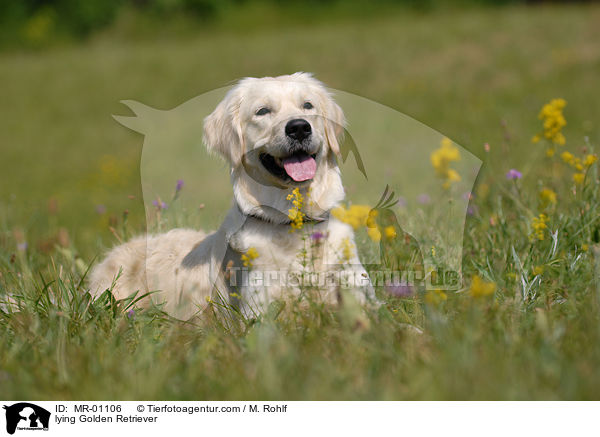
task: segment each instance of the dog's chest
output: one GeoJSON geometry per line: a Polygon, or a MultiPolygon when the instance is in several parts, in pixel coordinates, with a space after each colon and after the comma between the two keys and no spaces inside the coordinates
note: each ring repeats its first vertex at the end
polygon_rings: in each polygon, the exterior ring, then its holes
{"type": "Polygon", "coordinates": [[[317,235],[324,235],[327,227],[326,223],[311,224],[300,230],[293,229],[288,225],[276,225],[270,224],[266,225],[262,222],[249,221],[230,239],[230,247],[241,255],[246,255],[243,259],[254,267],[265,266],[282,270],[299,270],[308,263],[313,265],[322,258],[322,245],[320,240],[313,237],[317,235]]]}

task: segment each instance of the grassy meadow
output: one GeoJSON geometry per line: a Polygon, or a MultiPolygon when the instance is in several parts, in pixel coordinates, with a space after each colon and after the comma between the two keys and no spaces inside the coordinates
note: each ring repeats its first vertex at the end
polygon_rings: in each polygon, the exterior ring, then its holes
{"type": "MultiPolygon", "coordinates": [[[[0,53],[0,263],[0,399],[285,399],[306,400],[599,399],[600,369],[600,209],[598,163],[593,161],[600,143],[600,27],[600,5],[558,6],[416,10],[394,9],[298,23],[278,17],[276,12],[246,11],[260,23],[245,28],[242,12],[221,25],[140,23],[127,16],[83,43],[60,43],[44,49],[7,49],[0,53]],[[458,293],[428,292],[406,297],[384,295],[385,305],[376,309],[328,308],[316,302],[275,310],[232,329],[211,317],[191,323],[172,321],[155,309],[130,311],[133,303],[104,296],[93,301],[84,289],[87,268],[109,247],[146,229],[140,174],[142,137],[113,121],[111,114],[131,115],[119,101],[130,98],[160,109],[171,109],[200,94],[231,84],[240,77],[284,74],[308,70],[331,87],[377,101],[427,124],[477,155],[484,163],[474,188],[463,239],[463,287],[458,293]],[[566,100],[564,128],[553,106],[540,121],[540,108],[557,97],[566,100]],[[532,143],[532,136],[556,128],[566,139],[564,146],[556,134],[532,143]]],[[[214,224],[205,207],[196,213],[196,223],[214,224]]],[[[216,194],[231,197],[229,184],[214,186],[216,194]]]]}

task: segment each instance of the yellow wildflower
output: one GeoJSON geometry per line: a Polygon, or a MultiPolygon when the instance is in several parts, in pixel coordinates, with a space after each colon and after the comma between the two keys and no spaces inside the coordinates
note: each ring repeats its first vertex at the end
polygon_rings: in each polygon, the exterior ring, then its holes
{"type": "Polygon", "coordinates": [[[368,214],[368,216],[366,222],[366,226],[370,228],[378,227],[377,226],[376,217],[377,217],[379,213],[376,209],[372,209],[368,214]]]}
{"type": "Polygon", "coordinates": [[[435,246],[431,246],[431,254],[433,258],[434,256],[435,258],[436,254],[435,246]]]}
{"type": "Polygon", "coordinates": [[[243,265],[246,267],[252,267],[252,261],[260,256],[258,252],[255,248],[251,247],[246,251],[246,253],[241,255],[241,260],[243,261],[243,265]]]}
{"type": "Polygon", "coordinates": [[[545,269],[543,265],[538,265],[540,266],[535,266],[532,270],[533,275],[541,275],[544,271],[545,269]]]}
{"type": "Polygon", "coordinates": [[[290,232],[293,232],[297,229],[302,229],[303,227],[305,214],[301,211],[304,202],[304,198],[300,192],[299,188],[295,188],[292,193],[287,196],[287,200],[291,200],[293,207],[288,210],[288,217],[291,221],[290,225],[291,227],[290,232]]]}
{"type": "Polygon", "coordinates": [[[543,188],[540,193],[539,196],[541,200],[542,204],[542,207],[545,207],[551,204],[556,204],[557,202],[557,196],[555,192],[551,189],[547,188],[543,188]]]}
{"type": "Polygon", "coordinates": [[[588,244],[583,244],[581,248],[582,248],[582,251],[586,252],[590,249],[589,248],[588,244]]]}
{"type": "Polygon", "coordinates": [[[367,233],[371,240],[377,243],[378,242],[381,240],[381,233],[378,227],[370,227],[367,229],[367,233]]]}
{"type": "Polygon", "coordinates": [[[565,151],[561,154],[561,158],[565,163],[569,164],[572,164],[574,161],[574,155],[567,151],[565,151]]]}
{"type": "Polygon", "coordinates": [[[430,156],[431,163],[434,168],[436,175],[444,180],[443,186],[445,189],[449,188],[452,182],[460,181],[461,179],[460,175],[455,170],[450,168],[450,163],[461,159],[459,149],[454,145],[450,139],[445,137],[441,140],[441,144],[440,148],[433,151],[430,156]]]}
{"type": "Polygon", "coordinates": [[[569,164],[573,168],[577,171],[572,176],[573,181],[578,185],[582,185],[585,180],[585,175],[584,171],[596,162],[598,158],[597,155],[591,154],[586,155],[585,159],[583,160],[566,151],[561,154],[561,157],[565,163],[569,164]]]}
{"type": "MultiPolygon", "coordinates": [[[[379,242],[382,236],[381,231],[377,225],[376,218],[379,214],[377,210],[373,209],[366,205],[352,205],[347,208],[340,206],[332,209],[331,214],[339,220],[352,226],[355,231],[362,227],[367,227],[367,233],[373,242],[379,242]]],[[[384,233],[389,239],[394,237],[388,237],[387,231],[384,230],[384,233]]]]}
{"type": "Polygon", "coordinates": [[[530,237],[533,239],[544,240],[545,235],[545,231],[547,228],[548,217],[544,214],[541,214],[537,217],[532,217],[532,224],[533,231],[530,237]]]}
{"type": "Polygon", "coordinates": [[[385,235],[387,239],[394,239],[397,235],[395,227],[392,225],[391,225],[384,228],[384,235],[385,235]]]}
{"type": "Polygon", "coordinates": [[[350,261],[354,256],[354,246],[350,240],[349,238],[344,238],[342,242],[342,260],[345,261],[350,261]]]}
{"type": "Polygon", "coordinates": [[[361,218],[361,222],[362,220],[366,226],[366,220],[370,217],[369,216],[373,217],[377,217],[378,212],[374,210],[372,214],[370,214],[371,210],[371,207],[367,205],[360,205],[356,204],[358,205],[352,205],[349,209],[350,213],[356,215],[356,216],[361,218]]]}
{"type": "Polygon", "coordinates": [[[583,165],[584,163],[584,166],[588,167],[595,163],[598,159],[598,155],[588,154],[585,159],[583,165]]]}
{"type": "Polygon", "coordinates": [[[574,173],[572,179],[573,177],[573,181],[578,185],[582,185],[585,179],[585,174],[583,173],[574,173]]]}
{"type": "Polygon", "coordinates": [[[535,143],[539,141],[542,137],[553,143],[561,145],[565,145],[565,138],[561,131],[566,124],[562,111],[566,105],[566,101],[563,99],[553,99],[542,107],[538,117],[543,123],[543,131],[533,137],[532,141],[535,143]]]}
{"type": "Polygon", "coordinates": [[[493,282],[489,282],[485,281],[476,274],[472,279],[471,287],[469,291],[471,296],[477,298],[481,297],[485,297],[493,294],[496,290],[496,284],[493,282]]]}
{"type": "Polygon", "coordinates": [[[425,295],[425,301],[430,304],[437,305],[447,300],[447,296],[445,292],[443,290],[437,289],[433,289],[435,290],[429,290],[425,295]]]}
{"type": "Polygon", "coordinates": [[[456,182],[461,180],[461,178],[459,174],[453,169],[449,169],[447,175],[448,181],[452,182],[456,182]]]}
{"type": "MultiPolygon", "coordinates": [[[[555,150],[554,148],[550,148],[546,150],[546,156],[550,158],[554,156],[555,152],[555,150]]],[[[538,141],[533,141],[536,142],[538,141]]]]}
{"type": "Polygon", "coordinates": [[[367,225],[367,221],[369,218],[369,214],[371,210],[370,206],[364,205],[352,205],[347,209],[342,206],[334,208],[331,212],[333,216],[339,220],[352,226],[354,230],[367,225]]]}

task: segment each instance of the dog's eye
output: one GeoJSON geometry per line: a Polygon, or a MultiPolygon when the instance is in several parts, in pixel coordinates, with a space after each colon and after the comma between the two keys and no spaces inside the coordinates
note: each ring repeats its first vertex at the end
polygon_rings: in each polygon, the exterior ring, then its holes
{"type": "Polygon", "coordinates": [[[258,116],[262,116],[267,114],[271,112],[271,111],[269,108],[263,107],[259,109],[258,109],[255,114],[258,116]]]}
{"type": "Polygon", "coordinates": [[[308,110],[313,109],[313,105],[309,102],[308,101],[303,104],[303,109],[304,109],[308,110]]]}

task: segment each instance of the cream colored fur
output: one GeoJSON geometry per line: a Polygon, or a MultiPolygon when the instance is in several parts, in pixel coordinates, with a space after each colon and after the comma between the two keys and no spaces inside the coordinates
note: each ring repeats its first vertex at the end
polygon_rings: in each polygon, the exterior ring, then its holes
{"type": "MultiPolygon", "coordinates": [[[[218,294],[228,301],[235,301],[247,316],[264,310],[267,304],[275,298],[285,298],[287,293],[299,293],[300,287],[281,282],[284,275],[303,271],[338,272],[361,303],[374,296],[366,273],[357,256],[352,228],[327,215],[345,196],[336,159],[345,121],[341,110],[321,83],[305,72],[269,78],[246,78],[239,82],[204,121],[204,141],[209,151],[219,154],[231,164],[231,179],[234,191],[233,205],[222,225],[216,232],[208,235],[198,230],[175,229],[163,234],[138,237],[111,250],[103,261],[94,268],[90,275],[90,291],[97,296],[110,288],[118,300],[136,291],[155,291],[151,301],[163,304],[166,311],[175,317],[186,319],[204,309],[208,298],[217,299],[218,294]],[[312,126],[311,146],[316,152],[317,171],[313,179],[302,183],[286,183],[267,171],[259,160],[259,151],[264,150],[277,156],[286,148],[285,123],[293,118],[305,118],[312,126]],[[266,286],[264,281],[232,286],[230,277],[224,273],[224,266],[246,272],[239,257],[253,247],[260,254],[252,263],[251,273],[262,272],[276,279],[266,286]],[[308,224],[300,231],[290,232],[287,215],[291,204],[287,197],[296,186],[306,198],[304,211],[309,217],[321,220],[308,224]],[[319,232],[325,236],[320,244],[311,243],[309,234],[319,232]],[[308,251],[306,258],[313,260],[308,267],[302,264],[300,254],[304,248],[308,251]],[[269,107],[270,113],[260,116],[255,114],[260,107],[269,107]],[[343,247],[352,246],[350,258],[343,247]],[[314,107],[306,110],[304,102],[310,102],[314,107]],[[122,275],[115,281],[120,270],[122,275]]],[[[332,303],[339,298],[339,283],[321,286],[320,297],[332,303]]]]}

